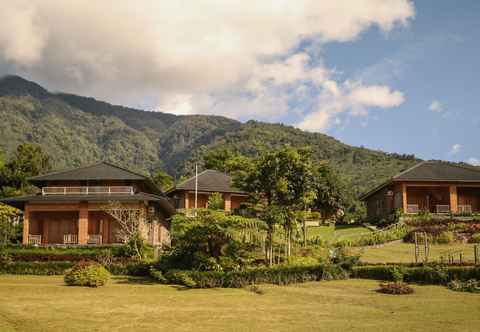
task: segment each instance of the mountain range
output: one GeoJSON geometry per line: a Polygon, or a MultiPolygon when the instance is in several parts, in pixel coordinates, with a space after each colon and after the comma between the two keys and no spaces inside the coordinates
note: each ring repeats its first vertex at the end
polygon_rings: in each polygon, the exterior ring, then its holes
{"type": "Polygon", "coordinates": [[[65,93],[51,93],[37,83],[12,75],[0,78],[0,148],[9,156],[21,142],[38,143],[51,157],[55,169],[69,168],[105,160],[138,171],[146,173],[161,168],[177,179],[181,176],[192,174],[194,162],[201,162],[203,154],[211,148],[230,147],[251,156],[262,147],[270,148],[285,144],[297,147],[311,146],[315,160],[328,160],[357,192],[362,192],[418,162],[415,156],[390,153],[347,145],[325,134],[306,132],[291,126],[254,121],[242,122],[219,116],[205,115],[180,115],[140,110],[111,104],[91,98],[65,93]]]}

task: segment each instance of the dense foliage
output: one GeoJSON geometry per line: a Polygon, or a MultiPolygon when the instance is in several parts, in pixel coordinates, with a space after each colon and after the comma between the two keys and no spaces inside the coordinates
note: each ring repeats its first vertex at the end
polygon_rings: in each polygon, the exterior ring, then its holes
{"type": "Polygon", "coordinates": [[[188,270],[211,271],[238,270],[252,263],[254,259],[255,248],[259,247],[264,231],[264,225],[260,220],[225,214],[225,212],[206,209],[199,209],[195,217],[188,217],[182,214],[175,215],[172,219],[171,233],[172,241],[172,248],[163,254],[157,265],[157,269],[164,271],[175,269],[188,270]]]}
{"type": "Polygon", "coordinates": [[[74,266],[70,269],[65,272],[64,280],[67,285],[72,286],[80,286],[95,287],[104,286],[110,279],[110,273],[103,266],[98,263],[89,261],[81,261],[74,266]]]}
{"type": "Polygon", "coordinates": [[[10,196],[33,192],[34,188],[28,183],[28,178],[34,176],[44,173],[50,169],[50,158],[43,150],[40,146],[27,143],[22,143],[16,147],[15,151],[8,160],[3,160],[4,156],[0,149],[0,197],[10,196]]]}
{"type": "MultiPolygon", "coordinates": [[[[218,116],[178,116],[157,112],[146,112],[110,104],[79,96],[64,94],[52,94],[36,84],[17,77],[0,78],[0,147],[9,157],[13,155],[18,145],[26,142],[37,143],[50,157],[53,169],[73,167],[105,160],[148,174],[160,168],[164,169],[177,180],[184,174],[192,175],[194,162],[202,163],[203,156],[212,149],[229,149],[250,157],[262,149],[270,149],[287,144],[299,148],[311,146],[314,161],[328,160],[345,179],[348,186],[356,188],[353,197],[418,161],[411,155],[389,154],[360,147],[350,147],[324,134],[304,132],[290,126],[252,121],[242,123],[218,116]],[[64,151],[75,151],[75,153],[64,153],[64,151]]],[[[206,160],[207,166],[216,168],[214,159],[206,160]]]]}

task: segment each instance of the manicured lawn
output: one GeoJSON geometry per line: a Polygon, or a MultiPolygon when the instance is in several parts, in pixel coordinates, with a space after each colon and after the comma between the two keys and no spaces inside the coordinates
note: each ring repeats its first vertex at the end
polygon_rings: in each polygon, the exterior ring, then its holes
{"type": "Polygon", "coordinates": [[[480,295],[452,292],[441,286],[415,286],[416,293],[408,296],[394,296],[375,293],[377,282],[366,280],[355,280],[309,283],[292,286],[260,286],[266,292],[261,295],[242,289],[221,289],[185,290],[169,286],[132,283],[125,279],[116,279],[113,284],[99,289],[76,288],[64,286],[61,277],[17,276],[0,276],[0,331],[209,331],[440,331],[477,331],[480,324],[480,295]]]}
{"type": "Polygon", "coordinates": [[[318,226],[308,227],[308,232],[307,234],[309,238],[313,238],[320,237],[327,241],[344,239],[357,236],[361,234],[367,234],[372,231],[367,228],[362,226],[356,225],[338,225],[336,226],[318,226]]]}
{"type": "MultiPolygon", "coordinates": [[[[352,249],[353,252],[361,253],[361,262],[379,263],[392,262],[399,262],[410,263],[415,261],[415,244],[395,242],[397,243],[388,244],[381,246],[374,246],[362,249],[352,249]]],[[[437,260],[449,250],[463,250],[464,254],[464,259],[470,261],[474,261],[474,255],[473,244],[453,243],[455,244],[441,245],[430,245],[430,253],[429,260],[437,260]]],[[[458,260],[458,255],[456,255],[456,260],[458,260]]]]}

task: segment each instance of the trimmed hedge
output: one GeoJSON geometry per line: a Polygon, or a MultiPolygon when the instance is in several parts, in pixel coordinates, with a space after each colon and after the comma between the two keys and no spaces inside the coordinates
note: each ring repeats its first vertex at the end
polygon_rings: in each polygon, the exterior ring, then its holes
{"type": "Polygon", "coordinates": [[[1,248],[2,254],[8,256],[11,260],[28,262],[33,261],[39,262],[56,261],[66,261],[75,262],[83,260],[93,260],[98,261],[101,256],[109,255],[117,261],[120,261],[128,259],[125,255],[123,246],[97,247],[35,247],[31,246],[21,247],[11,246],[6,248],[1,248]]]}
{"type": "Polygon", "coordinates": [[[450,281],[455,280],[462,280],[464,281],[472,279],[480,280],[480,267],[446,266],[431,266],[411,267],[386,265],[382,266],[377,265],[375,266],[357,266],[352,268],[352,277],[357,278],[383,280],[394,280],[396,274],[399,272],[403,275],[403,280],[406,282],[411,282],[425,284],[446,284],[450,281]]]}
{"type": "Polygon", "coordinates": [[[0,264],[0,274],[6,274],[29,275],[63,275],[64,271],[72,267],[74,263],[66,261],[60,262],[20,262],[4,263],[0,264]]]}
{"type": "MultiPolygon", "coordinates": [[[[0,264],[0,274],[33,275],[63,275],[66,270],[72,268],[76,262],[62,261],[53,261],[49,262],[13,262],[0,264]]],[[[140,263],[117,264],[113,264],[108,267],[108,269],[112,274],[117,275],[144,276],[149,276],[149,273],[151,265],[150,263],[138,262],[140,263]]]]}
{"type": "Polygon", "coordinates": [[[226,288],[239,288],[254,284],[265,283],[281,285],[311,281],[342,279],[347,279],[350,273],[337,265],[314,265],[312,266],[280,266],[269,268],[259,268],[242,271],[219,272],[215,271],[202,272],[198,271],[176,270],[171,270],[163,275],[156,270],[152,270],[152,275],[157,281],[181,285],[192,288],[215,288],[219,287],[226,288]]]}

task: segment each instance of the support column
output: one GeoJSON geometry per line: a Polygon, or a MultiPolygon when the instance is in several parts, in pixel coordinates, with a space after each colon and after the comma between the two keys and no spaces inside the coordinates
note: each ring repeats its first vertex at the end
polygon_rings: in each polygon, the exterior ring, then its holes
{"type": "Polygon", "coordinates": [[[457,186],[455,185],[451,185],[449,186],[450,198],[450,211],[453,213],[457,213],[458,211],[458,201],[457,186]]]}
{"type": "Polygon", "coordinates": [[[226,193],[223,195],[224,201],[224,210],[227,211],[231,211],[231,195],[230,193],[226,193]]]}
{"type": "Polygon", "coordinates": [[[407,205],[408,205],[407,194],[407,187],[405,183],[402,183],[402,196],[403,212],[406,213],[408,212],[407,205]]]}
{"type": "Polygon", "coordinates": [[[88,203],[81,202],[83,203],[80,203],[79,215],[78,230],[78,244],[81,245],[85,245],[87,244],[88,234],[88,203]]]}
{"type": "Polygon", "coordinates": [[[184,193],[184,208],[187,209],[189,208],[189,194],[186,190],[184,193]]]}
{"type": "Polygon", "coordinates": [[[43,220],[42,227],[42,243],[44,244],[48,244],[49,230],[49,220],[43,220]]]}
{"type": "Polygon", "coordinates": [[[28,204],[26,204],[24,209],[23,222],[23,231],[22,244],[24,245],[28,245],[29,243],[29,228],[30,222],[29,224],[30,216],[29,208],[28,204]]]}

